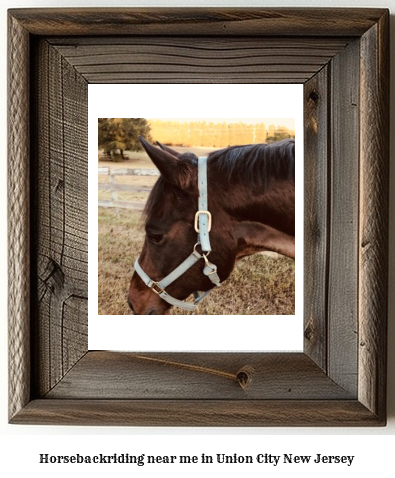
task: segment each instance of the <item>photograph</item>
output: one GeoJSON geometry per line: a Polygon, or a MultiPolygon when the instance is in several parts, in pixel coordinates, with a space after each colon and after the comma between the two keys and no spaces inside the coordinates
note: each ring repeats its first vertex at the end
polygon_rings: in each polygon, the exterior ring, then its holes
{"type": "Polygon", "coordinates": [[[304,242],[303,90],[301,85],[271,84],[250,86],[209,84],[106,85],[88,85],[89,162],[88,181],[89,296],[97,298],[88,302],[88,335],[90,350],[169,351],[211,350],[224,351],[299,351],[303,349],[304,242]],[[257,333],[240,335],[240,324],[257,333]]]}
{"type": "Polygon", "coordinates": [[[99,314],[108,315],[132,314],[136,315],[199,314],[224,315],[234,314],[279,315],[293,315],[295,310],[295,122],[293,118],[278,119],[262,118],[244,120],[229,118],[204,119],[98,118],[98,125],[98,249],[98,290],[99,314]],[[130,254],[134,257],[134,273],[130,282],[130,254]]]}

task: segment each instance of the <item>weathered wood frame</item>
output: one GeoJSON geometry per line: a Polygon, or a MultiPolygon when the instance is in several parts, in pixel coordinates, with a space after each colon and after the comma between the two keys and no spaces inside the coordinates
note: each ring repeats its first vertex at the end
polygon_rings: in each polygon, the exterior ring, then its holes
{"type": "Polygon", "coordinates": [[[388,10],[378,9],[23,9],[9,12],[9,422],[27,424],[229,426],[381,426],[386,423],[386,359],[389,103],[388,10]],[[144,82],[305,83],[305,348],[303,353],[196,353],[139,354],[87,351],[87,84],[91,82],[144,82]],[[115,50],[121,48],[126,60],[115,61],[115,50]]]}

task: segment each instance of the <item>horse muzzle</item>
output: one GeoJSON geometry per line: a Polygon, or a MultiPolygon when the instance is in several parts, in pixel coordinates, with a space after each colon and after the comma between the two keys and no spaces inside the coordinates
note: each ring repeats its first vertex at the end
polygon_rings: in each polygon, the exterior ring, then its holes
{"type": "Polygon", "coordinates": [[[128,295],[127,302],[134,315],[168,315],[170,307],[154,293],[145,287],[140,278],[135,274],[132,279],[128,295]]]}

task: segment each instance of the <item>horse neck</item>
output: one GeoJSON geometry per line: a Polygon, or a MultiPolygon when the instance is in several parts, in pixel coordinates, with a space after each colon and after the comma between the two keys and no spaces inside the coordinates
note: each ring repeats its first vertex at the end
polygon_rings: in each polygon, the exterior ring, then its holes
{"type": "Polygon", "coordinates": [[[271,180],[266,187],[252,186],[241,178],[236,184],[232,185],[227,184],[217,188],[216,195],[219,201],[221,208],[229,215],[239,221],[253,221],[268,225],[288,234],[294,234],[295,226],[294,222],[295,208],[294,183],[287,181],[271,180]]]}

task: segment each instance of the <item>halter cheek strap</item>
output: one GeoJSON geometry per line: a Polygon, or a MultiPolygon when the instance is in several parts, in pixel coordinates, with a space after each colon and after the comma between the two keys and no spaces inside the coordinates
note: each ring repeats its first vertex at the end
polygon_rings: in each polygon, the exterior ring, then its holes
{"type": "Polygon", "coordinates": [[[199,200],[198,205],[199,209],[195,216],[195,229],[198,234],[197,242],[192,253],[175,269],[163,279],[157,282],[152,280],[143,270],[140,265],[137,258],[135,262],[135,271],[149,288],[167,302],[172,305],[188,311],[194,311],[201,301],[211,290],[201,293],[198,291],[194,292],[195,299],[193,304],[174,298],[165,291],[165,288],[171,284],[193,266],[198,260],[203,259],[205,263],[203,270],[203,274],[207,276],[215,286],[220,286],[220,279],[217,273],[217,267],[209,261],[207,257],[211,251],[211,246],[209,238],[209,234],[211,227],[211,214],[208,210],[207,193],[207,157],[200,157],[198,160],[198,178],[199,200]],[[199,244],[203,253],[201,254],[195,249],[199,244]]]}
{"type": "Polygon", "coordinates": [[[208,210],[207,174],[207,157],[202,157],[198,159],[198,189],[199,191],[198,210],[195,216],[195,229],[198,234],[198,241],[199,241],[203,252],[209,253],[211,250],[211,246],[209,238],[209,232],[211,229],[211,223],[212,221],[211,214],[208,210]]]}

